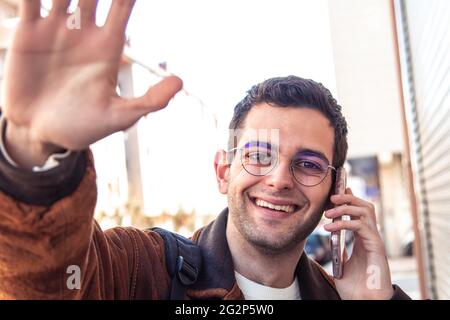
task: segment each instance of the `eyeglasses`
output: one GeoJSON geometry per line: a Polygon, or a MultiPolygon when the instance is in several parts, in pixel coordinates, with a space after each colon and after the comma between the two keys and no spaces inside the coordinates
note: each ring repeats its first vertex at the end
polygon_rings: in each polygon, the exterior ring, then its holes
{"type": "MultiPolygon", "coordinates": [[[[326,160],[312,152],[305,151],[297,154],[291,161],[290,170],[296,182],[307,187],[312,187],[318,185],[323,182],[330,170],[329,169],[336,171],[336,168],[330,165],[326,160]]],[[[270,148],[264,147],[257,144],[254,146],[247,146],[232,149],[227,152],[239,151],[241,153],[240,160],[245,171],[254,176],[263,176],[267,175],[278,165],[279,159],[279,155],[277,151],[270,148]]]]}

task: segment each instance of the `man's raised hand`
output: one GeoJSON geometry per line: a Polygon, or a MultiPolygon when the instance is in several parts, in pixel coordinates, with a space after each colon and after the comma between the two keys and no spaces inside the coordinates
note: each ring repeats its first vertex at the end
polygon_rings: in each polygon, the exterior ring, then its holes
{"type": "Polygon", "coordinates": [[[8,122],[6,137],[8,150],[16,162],[25,167],[41,164],[47,156],[59,148],[78,150],[86,148],[91,144],[115,132],[129,128],[142,116],[165,107],[173,96],[182,88],[182,82],[178,77],[172,76],[166,78],[148,90],[144,96],[132,99],[123,99],[117,95],[116,90],[118,73],[125,40],[125,31],[135,0],[113,0],[107,21],[103,27],[99,27],[94,23],[98,0],[79,0],[81,24],[79,29],[71,29],[67,27],[69,0],[56,0],[47,18],[40,17],[40,0],[20,0],[20,22],[16,29],[11,47],[7,56],[2,98],[2,108],[8,122]]]}

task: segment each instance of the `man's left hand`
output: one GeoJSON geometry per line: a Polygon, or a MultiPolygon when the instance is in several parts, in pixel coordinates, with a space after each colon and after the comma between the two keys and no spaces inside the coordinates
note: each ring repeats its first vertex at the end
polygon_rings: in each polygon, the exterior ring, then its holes
{"type": "Polygon", "coordinates": [[[332,219],[345,215],[350,216],[351,220],[344,220],[338,221],[325,225],[325,230],[330,231],[338,231],[344,229],[354,231],[355,240],[351,256],[348,260],[345,253],[344,262],[343,277],[335,280],[336,287],[341,298],[346,300],[363,299],[390,299],[393,295],[393,287],[391,281],[390,272],[384,244],[377,228],[377,225],[374,205],[368,202],[358,198],[353,195],[351,189],[347,187],[345,195],[333,195],[330,200],[336,207],[325,212],[326,217],[332,219]]]}

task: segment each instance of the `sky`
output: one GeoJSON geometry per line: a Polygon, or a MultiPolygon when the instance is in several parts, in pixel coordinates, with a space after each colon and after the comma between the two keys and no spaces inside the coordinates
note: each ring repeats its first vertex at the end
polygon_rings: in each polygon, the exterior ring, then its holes
{"type": "Polygon", "coordinates": [[[270,77],[293,74],[313,78],[323,83],[335,92],[334,71],[328,13],[327,0],[266,1],[262,0],[232,1],[212,1],[200,0],[188,1],[172,0],[142,1],[137,2],[128,30],[133,52],[150,66],[165,60],[170,70],[182,77],[188,90],[199,96],[223,119],[229,118],[232,108],[252,85],[270,77]]]}

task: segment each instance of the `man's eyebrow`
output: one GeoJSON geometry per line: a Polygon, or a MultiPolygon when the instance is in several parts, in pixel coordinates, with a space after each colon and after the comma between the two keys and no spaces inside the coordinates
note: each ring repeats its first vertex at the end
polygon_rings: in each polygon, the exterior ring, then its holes
{"type": "MultiPolygon", "coordinates": [[[[330,163],[330,162],[323,152],[316,150],[308,148],[300,148],[294,157],[297,157],[301,155],[314,156],[318,157],[325,161],[325,162],[330,163]]],[[[245,148],[258,147],[262,147],[268,149],[268,150],[272,150],[272,146],[269,142],[261,141],[249,141],[242,147],[245,148]]]]}
{"type": "Polygon", "coordinates": [[[318,157],[330,164],[330,162],[323,152],[320,151],[307,148],[302,148],[296,153],[295,157],[297,157],[301,155],[314,156],[318,157]]]}
{"type": "Polygon", "coordinates": [[[270,150],[272,149],[272,147],[270,143],[263,141],[248,141],[243,147],[243,148],[258,147],[262,147],[267,149],[270,150]]]}

